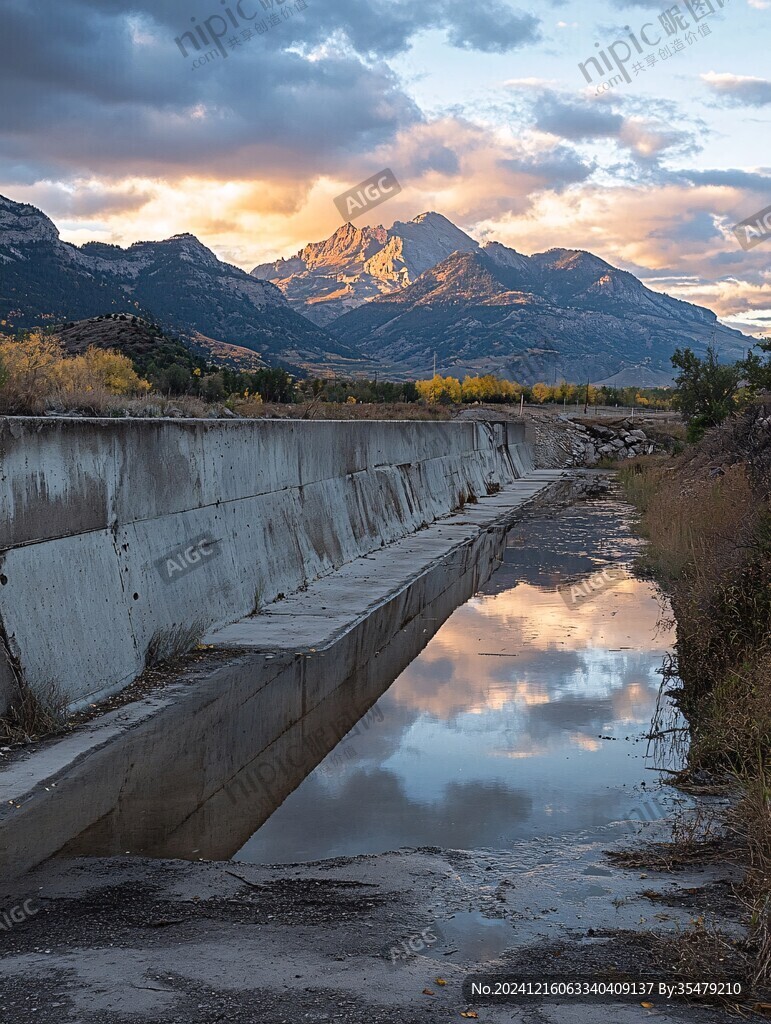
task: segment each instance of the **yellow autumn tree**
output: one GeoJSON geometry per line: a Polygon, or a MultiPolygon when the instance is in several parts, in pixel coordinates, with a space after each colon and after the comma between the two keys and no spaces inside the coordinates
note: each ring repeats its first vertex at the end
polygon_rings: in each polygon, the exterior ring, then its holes
{"type": "Polygon", "coordinates": [[[151,389],[151,385],[137,374],[130,359],[121,353],[92,346],[83,355],[63,360],[59,369],[59,382],[61,390],[67,393],[76,393],[80,391],[88,393],[103,390],[113,395],[127,396],[144,394],[151,389]]]}
{"type": "Polygon", "coordinates": [[[487,375],[474,377],[468,376],[464,379],[462,387],[462,397],[464,402],[502,402],[518,400],[522,390],[521,386],[510,381],[501,379],[491,374],[487,375]]]}
{"type": "Polygon", "coordinates": [[[4,368],[6,379],[0,392],[4,406],[10,411],[33,409],[46,396],[56,389],[58,369],[63,359],[63,352],[59,340],[45,335],[39,331],[32,331],[21,339],[0,338],[0,360],[4,368]]]}
{"type": "Polygon", "coordinates": [[[539,404],[542,404],[550,398],[552,394],[552,389],[544,383],[538,382],[531,387],[531,394],[534,401],[539,404]]]}
{"type": "Polygon", "coordinates": [[[416,382],[416,390],[421,400],[430,404],[459,404],[462,399],[462,389],[460,381],[456,378],[450,377],[443,377],[438,374],[429,380],[416,382]]]}

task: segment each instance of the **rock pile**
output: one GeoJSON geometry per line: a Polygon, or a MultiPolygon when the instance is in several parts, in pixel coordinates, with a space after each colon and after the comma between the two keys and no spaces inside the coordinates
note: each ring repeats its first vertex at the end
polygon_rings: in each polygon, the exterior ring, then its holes
{"type": "Polygon", "coordinates": [[[534,447],[537,465],[544,468],[583,467],[592,468],[602,461],[620,461],[639,455],[649,454],[666,446],[658,431],[655,439],[647,435],[638,420],[624,419],[607,424],[576,421],[565,415],[551,416],[529,414],[528,418],[528,439],[534,447]]]}
{"type": "Polygon", "coordinates": [[[611,490],[611,479],[597,471],[590,472],[577,472],[572,482],[573,496],[576,501],[585,498],[603,497],[608,495],[611,490]]]}
{"type": "Polygon", "coordinates": [[[572,422],[571,426],[577,436],[572,439],[575,464],[593,466],[603,459],[616,461],[654,453],[655,444],[642,429],[631,426],[630,421],[625,421],[613,427],[572,422]]]}

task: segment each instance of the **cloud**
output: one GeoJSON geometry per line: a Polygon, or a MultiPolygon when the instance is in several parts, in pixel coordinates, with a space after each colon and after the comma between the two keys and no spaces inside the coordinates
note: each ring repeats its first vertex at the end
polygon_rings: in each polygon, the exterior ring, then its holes
{"type": "Polygon", "coordinates": [[[771,104],[771,80],[755,77],[737,75],[726,73],[717,73],[711,71],[700,76],[712,92],[733,106],[750,106],[759,107],[771,104]]]}
{"type": "Polygon", "coordinates": [[[589,181],[579,189],[570,189],[559,195],[545,191],[534,197],[525,214],[490,218],[475,225],[475,235],[497,239],[526,254],[558,246],[590,250],[610,263],[643,278],[648,285],[685,300],[708,306],[722,317],[730,317],[742,311],[771,309],[771,273],[768,269],[768,251],[761,246],[747,253],[741,250],[730,228],[750,213],[754,200],[741,188],[691,183],[692,171],[645,186],[635,183],[608,186],[589,181]]]}
{"type": "MultiPolygon", "coordinates": [[[[471,4],[464,0],[308,0],[305,10],[297,12],[293,0],[286,0],[290,13],[281,29],[291,24],[302,44],[311,48],[322,45],[333,38],[341,39],[358,53],[388,58],[407,51],[417,33],[435,30],[444,31],[450,45],[465,49],[505,53],[540,39],[539,18],[527,12],[514,10],[506,0],[489,0],[483,5],[471,4]]],[[[223,6],[215,0],[200,0],[189,13],[183,13],[177,0],[107,0],[63,0],[63,5],[72,9],[89,9],[91,13],[106,12],[114,19],[127,19],[130,13],[142,16],[151,24],[161,27],[170,40],[216,16],[240,25],[259,22],[266,14],[261,0],[231,0],[223,6]],[[195,16],[196,26],[192,25],[191,16],[195,16]]],[[[264,34],[270,45],[281,45],[276,35],[264,34]]],[[[277,13],[284,2],[271,5],[277,13]]],[[[214,29],[220,33],[219,22],[213,21],[214,29]]]]}
{"type": "Polygon", "coordinates": [[[544,90],[532,104],[532,118],[537,129],[565,140],[582,143],[611,138],[619,147],[629,150],[635,158],[644,162],[655,160],[666,151],[674,149],[688,150],[694,147],[693,135],[685,128],[671,128],[671,119],[660,118],[658,122],[650,117],[622,114],[623,107],[613,101],[606,100],[601,103],[587,98],[582,101],[577,101],[551,90],[544,90]]]}
{"type": "Polygon", "coordinates": [[[625,120],[621,115],[598,107],[561,100],[554,95],[545,94],[534,104],[535,124],[539,130],[571,140],[578,141],[600,138],[619,138],[625,120]]]}
{"type": "Polygon", "coordinates": [[[752,171],[735,169],[711,169],[703,170],[689,169],[680,173],[683,177],[692,182],[704,185],[725,186],[738,189],[743,189],[755,192],[759,195],[771,193],[771,167],[766,172],[758,171],[752,171]]]}
{"type": "Polygon", "coordinates": [[[488,53],[505,53],[540,39],[539,19],[500,0],[477,6],[462,0],[310,0],[301,11],[292,0],[281,6],[282,20],[258,36],[253,30],[265,14],[258,0],[201,0],[187,12],[174,0],[78,0],[3,0],[4,55],[0,67],[0,94],[14,96],[14,102],[0,105],[0,175],[6,180],[58,179],[88,172],[108,177],[192,174],[239,177],[283,174],[298,182],[336,172],[353,154],[369,152],[424,116],[385,59],[406,51],[418,33],[439,29],[451,47],[488,53]]]}
{"type": "MultiPolygon", "coordinates": [[[[539,19],[532,14],[513,11],[509,5],[497,0],[486,0],[485,4],[470,3],[466,0],[449,0],[444,16],[448,40],[455,47],[486,52],[505,53],[528,43],[533,43],[540,40],[539,19]]],[[[410,1],[412,6],[420,7],[420,3],[414,4],[410,1]]]]}
{"type": "Polygon", "coordinates": [[[503,82],[503,87],[508,88],[522,90],[526,89],[539,90],[553,86],[557,84],[557,80],[553,79],[544,79],[536,77],[527,77],[525,78],[516,78],[508,79],[503,82]]]}
{"type": "MultiPolygon", "coordinates": [[[[494,82],[503,79],[497,55],[535,44],[543,31],[537,16],[506,0],[473,5],[469,0],[311,0],[281,22],[233,47],[223,36],[224,55],[212,44],[184,58],[175,39],[216,17],[261,14],[261,0],[191,0],[190,7],[171,0],[2,0],[5,48],[0,68],[0,94],[14,99],[0,105],[0,190],[53,214],[68,241],[104,240],[122,243],[193,230],[224,259],[249,267],[327,236],[340,224],[332,198],[385,166],[392,167],[405,191],[377,213],[388,223],[435,208],[481,238],[499,238],[526,250],[578,244],[646,276],[670,274],[684,291],[700,284],[713,289],[721,310],[768,301],[763,247],[745,254],[736,247],[730,226],[767,204],[771,172],[761,167],[709,169],[685,159],[707,134],[681,103],[639,94],[580,99],[526,65],[484,107],[459,104],[451,113],[422,110],[405,62],[390,58],[440,46],[488,54],[494,82]],[[212,51],[212,59],[194,70],[193,56],[212,51]]],[[[710,73],[704,84],[727,102],[761,103],[768,81],[710,73]]]]}

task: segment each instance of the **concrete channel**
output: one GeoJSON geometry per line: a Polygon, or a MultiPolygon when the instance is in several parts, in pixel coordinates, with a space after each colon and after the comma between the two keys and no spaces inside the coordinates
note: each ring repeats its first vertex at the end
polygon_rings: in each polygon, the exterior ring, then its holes
{"type": "MultiPolygon", "coordinates": [[[[190,590],[209,587],[203,657],[147,696],[99,716],[71,733],[12,760],[0,772],[0,871],[7,877],[18,876],[55,855],[134,853],[193,859],[230,857],[371,706],[458,605],[468,599],[497,567],[511,525],[528,505],[569,493],[570,481],[561,471],[533,471],[522,433],[505,424],[431,424],[423,440],[412,423],[406,431],[426,457],[416,470],[406,463],[398,478],[420,480],[430,488],[404,488],[389,544],[371,531],[345,543],[345,555],[361,552],[309,581],[306,565],[289,594],[265,591],[278,598],[255,613],[235,615],[206,571],[188,572],[179,607],[158,606],[165,622],[176,622],[192,600],[190,590]],[[441,455],[442,444],[456,454],[441,455]]],[[[358,506],[355,492],[363,482],[343,472],[338,504],[377,521],[380,512],[358,506]]],[[[347,453],[374,445],[404,448],[404,436],[379,432],[383,424],[355,425],[374,428],[369,441],[359,441],[347,453]]],[[[49,557],[51,545],[69,537],[7,549],[2,565],[30,558],[32,548],[49,557]]],[[[141,555],[145,567],[155,564],[159,548],[152,547],[141,555]]],[[[92,517],[90,543],[101,543],[101,525],[92,517]]],[[[0,604],[8,643],[8,587],[0,604]]],[[[51,496],[52,482],[37,480],[38,493],[51,496]]],[[[287,551],[296,548],[296,538],[277,534],[287,551]]],[[[84,649],[71,631],[59,641],[84,649]]],[[[29,631],[26,648],[16,640],[16,652],[34,651],[29,631]]],[[[220,531],[222,545],[237,544],[238,539],[220,531]]],[[[169,541],[168,523],[160,523],[163,544],[169,541]]],[[[60,487],[60,504],[69,492],[54,475],[60,487]]],[[[26,518],[40,529],[41,516],[26,518]]],[[[94,665],[84,651],[85,670],[94,665]]],[[[83,688],[74,687],[74,705],[83,688]]],[[[326,430],[322,442],[335,436],[326,430]]],[[[216,516],[216,506],[203,506],[216,516]]]]}

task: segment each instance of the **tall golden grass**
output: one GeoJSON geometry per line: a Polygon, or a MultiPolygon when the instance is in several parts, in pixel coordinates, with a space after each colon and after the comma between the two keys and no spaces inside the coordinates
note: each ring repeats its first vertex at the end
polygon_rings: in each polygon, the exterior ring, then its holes
{"type": "MultiPolygon", "coordinates": [[[[749,977],[754,984],[771,985],[771,514],[767,484],[758,477],[752,456],[720,466],[689,453],[675,461],[641,460],[621,471],[627,495],[640,511],[643,530],[649,542],[646,560],[669,594],[677,621],[677,671],[683,686],[678,702],[692,727],[688,767],[734,779],[743,795],[727,819],[728,832],[744,852],[745,876],[738,892],[747,909],[749,977]]],[[[726,444],[731,447],[730,424],[725,428],[726,444]]]]}

